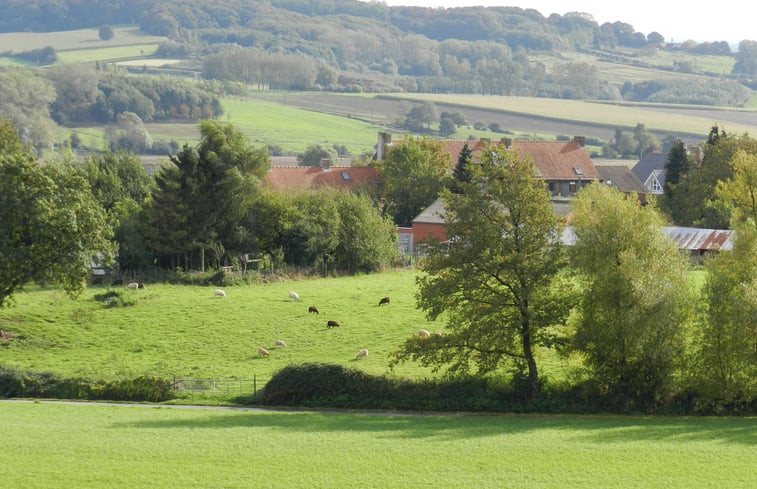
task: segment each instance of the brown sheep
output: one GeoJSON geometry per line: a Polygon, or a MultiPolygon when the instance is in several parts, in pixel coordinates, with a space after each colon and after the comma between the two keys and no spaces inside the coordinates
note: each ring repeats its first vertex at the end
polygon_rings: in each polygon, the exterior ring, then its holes
{"type": "Polygon", "coordinates": [[[308,313],[312,313],[319,314],[318,308],[314,306],[310,306],[308,310],[308,313]]]}
{"type": "Polygon", "coordinates": [[[327,323],[327,328],[340,327],[339,323],[338,322],[333,320],[329,320],[327,323]]]}
{"type": "Polygon", "coordinates": [[[382,297],[384,298],[380,299],[379,306],[390,303],[390,298],[388,297],[382,297]]]}

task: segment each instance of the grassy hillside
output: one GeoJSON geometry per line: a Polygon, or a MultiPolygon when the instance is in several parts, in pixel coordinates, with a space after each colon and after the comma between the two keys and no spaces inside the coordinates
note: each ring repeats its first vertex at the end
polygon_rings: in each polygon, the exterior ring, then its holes
{"type": "Polygon", "coordinates": [[[446,488],[633,488],[664,487],[668,489],[750,487],[757,476],[753,455],[757,424],[754,418],[661,418],[534,416],[419,416],[264,412],[106,406],[0,403],[0,435],[3,441],[3,482],[7,487],[24,488],[74,487],[83,489],[108,487],[195,488],[215,487],[236,488],[348,487],[415,488],[421,487],[446,488]]]}
{"type": "MultiPolygon", "coordinates": [[[[0,353],[0,364],[39,371],[52,371],[69,376],[135,376],[139,374],[153,374],[166,377],[223,378],[251,379],[254,373],[259,379],[267,379],[277,370],[291,363],[318,362],[345,364],[378,374],[387,373],[388,356],[406,338],[421,329],[438,330],[439,326],[429,325],[414,305],[415,271],[399,271],[356,277],[316,279],[227,288],[227,300],[213,296],[213,288],[156,284],[148,284],[146,289],[134,291],[117,288],[135,304],[128,307],[107,308],[92,298],[106,289],[91,288],[78,300],[69,300],[60,291],[33,289],[18,296],[16,307],[0,311],[0,329],[9,331],[18,338],[3,344],[0,353]],[[365,347],[371,353],[366,360],[355,361],[355,353],[365,347]],[[261,346],[271,350],[270,358],[260,358],[256,353],[261,346]],[[302,300],[296,303],[287,297],[290,290],[297,290],[302,300]],[[386,295],[392,298],[391,305],[378,307],[378,300],[386,295]],[[327,320],[338,320],[340,328],[326,329],[327,320]],[[278,339],[285,340],[287,348],[276,348],[273,343],[278,339]],[[308,314],[310,304],[318,307],[320,315],[308,314]]],[[[423,376],[430,372],[412,364],[398,367],[397,375],[423,376]]]]}

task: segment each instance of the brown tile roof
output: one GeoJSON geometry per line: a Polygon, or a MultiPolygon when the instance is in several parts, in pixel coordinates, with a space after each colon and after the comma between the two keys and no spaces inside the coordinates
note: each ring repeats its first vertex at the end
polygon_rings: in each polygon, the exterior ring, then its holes
{"type": "MultiPolygon", "coordinates": [[[[598,180],[600,177],[587,151],[576,142],[513,141],[510,146],[512,150],[516,151],[522,156],[531,157],[542,179],[559,180],[575,180],[579,177],[584,180],[598,180]],[[577,173],[576,169],[582,173],[577,173]]],[[[464,145],[467,144],[475,156],[486,148],[486,142],[481,140],[472,141],[443,141],[444,149],[450,153],[452,161],[456,163],[464,145]]],[[[501,146],[504,141],[491,141],[491,146],[501,146]]]]}
{"type": "Polygon", "coordinates": [[[377,184],[382,183],[375,168],[369,167],[333,166],[326,170],[318,166],[280,166],[274,167],[262,178],[263,185],[273,190],[284,191],[293,191],[308,190],[326,186],[348,189],[364,184],[377,184]]]}

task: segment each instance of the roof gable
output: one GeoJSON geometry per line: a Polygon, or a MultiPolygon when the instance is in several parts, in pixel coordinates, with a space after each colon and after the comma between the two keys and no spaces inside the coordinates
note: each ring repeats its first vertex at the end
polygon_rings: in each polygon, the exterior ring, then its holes
{"type": "Polygon", "coordinates": [[[495,147],[504,145],[524,157],[528,157],[534,162],[540,177],[546,180],[599,180],[600,177],[587,151],[576,142],[516,141],[505,140],[488,142],[484,140],[476,140],[472,141],[443,141],[443,148],[450,153],[452,162],[456,163],[463,148],[467,144],[476,159],[480,159],[480,154],[488,146],[495,147]]]}
{"type": "Polygon", "coordinates": [[[370,166],[366,167],[335,166],[325,169],[319,166],[284,166],[282,167],[273,167],[262,179],[264,186],[276,191],[298,191],[315,189],[326,186],[334,188],[351,189],[364,184],[382,184],[381,180],[376,169],[370,166]]]}
{"type": "Polygon", "coordinates": [[[632,171],[637,177],[642,182],[646,181],[649,176],[652,172],[657,170],[659,171],[664,170],[667,159],[667,155],[657,152],[648,152],[633,166],[632,171]]]}
{"type": "Polygon", "coordinates": [[[647,193],[648,189],[644,185],[628,167],[624,166],[609,166],[595,165],[596,168],[603,182],[608,185],[624,192],[647,193]]]}

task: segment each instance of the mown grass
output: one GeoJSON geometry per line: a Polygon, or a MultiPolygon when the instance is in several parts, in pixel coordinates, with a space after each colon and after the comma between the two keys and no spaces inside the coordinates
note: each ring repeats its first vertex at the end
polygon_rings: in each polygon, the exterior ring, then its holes
{"type": "Polygon", "coordinates": [[[202,488],[382,487],[487,488],[692,488],[751,487],[757,477],[754,452],[757,441],[757,421],[753,418],[662,418],[538,416],[419,416],[235,411],[34,403],[0,403],[2,448],[3,486],[29,489],[56,487],[99,488],[105,487],[202,488]]]}
{"type": "Polygon", "coordinates": [[[328,148],[336,144],[346,146],[350,153],[356,155],[372,151],[377,138],[376,134],[382,127],[355,119],[300,109],[257,99],[249,99],[245,100],[226,98],[223,101],[224,114],[221,118],[231,123],[246,135],[251,143],[263,145],[273,143],[277,144],[286,152],[302,152],[311,144],[320,144],[328,148]]]}
{"type": "Polygon", "coordinates": [[[58,51],[59,62],[64,64],[83,63],[89,63],[97,61],[105,61],[122,59],[127,58],[134,58],[151,56],[158,48],[158,44],[146,44],[142,45],[137,45],[119,46],[60,51],[58,51]]]}

